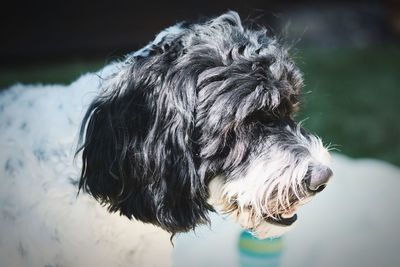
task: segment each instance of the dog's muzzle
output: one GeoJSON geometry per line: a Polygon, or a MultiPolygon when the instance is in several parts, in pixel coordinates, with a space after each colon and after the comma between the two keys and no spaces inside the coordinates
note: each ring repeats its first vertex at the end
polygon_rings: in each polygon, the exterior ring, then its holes
{"type": "MultiPolygon", "coordinates": [[[[333,174],[332,170],[328,167],[324,165],[313,165],[309,167],[307,172],[303,181],[307,192],[307,196],[310,197],[324,190],[326,186],[333,174]]],[[[265,221],[271,224],[279,226],[289,226],[298,220],[297,219],[296,208],[294,209],[277,214],[275,216],[265,215],[264,218],[265,221]]],[[[296,207],[296,205],[292,206],[296,207]]]]}

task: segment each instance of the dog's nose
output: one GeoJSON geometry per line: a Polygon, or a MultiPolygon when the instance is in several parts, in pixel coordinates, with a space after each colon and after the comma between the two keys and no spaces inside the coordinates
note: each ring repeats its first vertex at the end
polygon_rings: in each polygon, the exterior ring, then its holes
{"type": "Polygon", "coordinates": [[[326,185],[330,178],[333,174],[332,170],[328,167],[324,166],[315,166],[311,168],[309,177],[306,180],[306,185],[309,190],[313,192],[319,192],[323,190],[326,186],[326,185]]]}

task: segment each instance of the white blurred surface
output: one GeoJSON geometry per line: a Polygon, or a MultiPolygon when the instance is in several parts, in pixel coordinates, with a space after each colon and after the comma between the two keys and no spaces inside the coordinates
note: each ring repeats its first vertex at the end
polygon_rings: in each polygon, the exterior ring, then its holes
{"type": "MultiPolygon", "coordinates": [[[[91,197],[83,193],[77,196],[77,185],[81,163],[78,159],[74,163],[74,153],[79,126],[86,108],[98,90],[99,76],[93,73],[84,75],[79,79],[68,86],[56,85],[43,86],[39,85],[27,86],[18,84],[0,94],[0,267],[92,267],[123,267],[127,266],[160,267],[170,266],[170,253],[172,249],[169,240],[170,235],[159,228],[128,219],[117,214],[111,214],[91,197]]],[[[105,71],[111,71],[112,65],[107,67],[105,71]]]]}
{"type": "MultiPolygon", "coordinates": [[[[400,224],[400,168],[381,161],[371,160],[355,160],[336,154],[333,157],[333,164],[334,176],[324,191],[314,198],[312,202],[301,208],[298,213],[299,218],[293,230],[284,236],[284,249],[280,266],[285,267],[342,266],[355,267],[400,266],[400,234],[397,228],[400,224]]],[[[177,267],[186,266],[205,266],[209,267],[218,266],[239,266],[239,258],[237,245],[240,229],[236,224],[217,215],[212,215],[212,229],[205,226],[197,229],[196,234],[191,233],[178,236],[173,253],[173,266],[177,267]]]]}

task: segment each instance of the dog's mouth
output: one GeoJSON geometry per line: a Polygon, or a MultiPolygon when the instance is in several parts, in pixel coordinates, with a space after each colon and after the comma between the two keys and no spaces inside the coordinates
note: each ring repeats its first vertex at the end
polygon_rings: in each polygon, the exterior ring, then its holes
{"type": "Polygon", "coordinates": [[[273,217],[269,216],[265,216],[264,219],[267,222],[275,225],[284,226],[289,226],[293,224],[297,219],[297,214],[295,213],[281,213],[283,214],[279,214],[273,217]]]}

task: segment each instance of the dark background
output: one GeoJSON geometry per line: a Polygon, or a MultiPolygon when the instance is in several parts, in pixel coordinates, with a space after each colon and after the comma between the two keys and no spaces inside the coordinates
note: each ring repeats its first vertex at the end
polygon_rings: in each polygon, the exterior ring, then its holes
{"type": "Polygon", "coordinates": [[[243,20],[266,25],[273,34],[277,35],[288,45],[296,47],[291,50],[292,55],[304,74],[305,81],[303,109],[297,120],[306,119],[305,126],[322,137],[326,142],[332,144],[341,152],[351,156],[379,158],[400,165],[400,85],[400,51],[399,47],[400,33],[400,1],[262,1],[258,0],[244,1],[166,1],[159,3],[152,1],[74,1],[14,1],[3,4],[0,13],[1,26],[0,59],[0,88],[5,88],[14,83],[69,83],[85,72],[97,70],[109,62],[145,45],[162,29],[183,20],[195,20],[203,17],[216,16],[228,10],[238,11],[243,20]]]}
{"type": "Polygon", "coordinates": [[[197,19],[203,17],[216,16],[228,10],[238,11],[244,20],[251,19],[261,24],[268,25],[271,30],[281,31],[283,26],[287,26],[289,33],[298,34],[297,38],[303,38],[306,43],[331,47],[343,44],[362,45],[392,40],[400,35],[400,23],[399,19],[400,5],[394,1],[318,1],[263,1],[259,0],[237,1],[165,1],[158,3],[151,1],[56,1],[16,1],[8,2],[1,11],[2,39],[0,53],[0,66],[33,63],[69,58],[103,58],[128,52],[139,48],[146,44],[162,29],[180,21],[197,19]]]}

